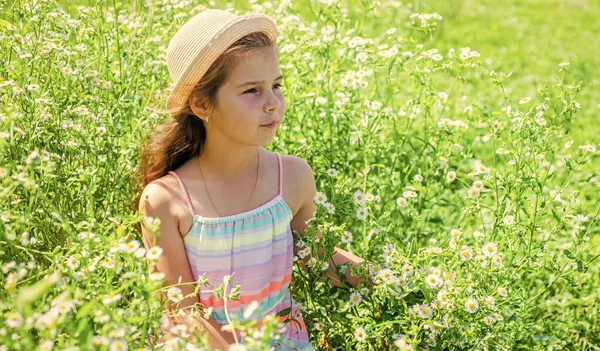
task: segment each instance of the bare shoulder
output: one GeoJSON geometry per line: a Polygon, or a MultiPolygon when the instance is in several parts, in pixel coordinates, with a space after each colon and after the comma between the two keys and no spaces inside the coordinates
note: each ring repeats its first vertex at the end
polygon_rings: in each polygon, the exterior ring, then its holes
{"type": "Polygon", "coordinates": [[[159,205],[163,206],[168,205],[171,200],[172,202],[172,192],[171,192],[173,185],[171,179],[172,177],[164,176],[150,183],[145,186],[140,197],[139,201],[140,209],[144,201],[150,201],[154,205],[159,205]]]}
{"type": "Polygon", "coordinates": [[[307,161],[299,157],[291,155],[282,155],[282,161],[284,173],[284,197],[289,200],[288,202],[294,214],[308,201],[312,201],[316,189],[314,175],[312,168],[307,161]]]}
{"type": "Polygon", "coordinates": [[[147,216],[160,217],[163,222],[167,220],[177,224],[179,221],[179,207],[178,200],[176,196],[178,183],[174,176],[166,175],[146,185],[141,193],[138,204],[139,209],[147,216]]]}

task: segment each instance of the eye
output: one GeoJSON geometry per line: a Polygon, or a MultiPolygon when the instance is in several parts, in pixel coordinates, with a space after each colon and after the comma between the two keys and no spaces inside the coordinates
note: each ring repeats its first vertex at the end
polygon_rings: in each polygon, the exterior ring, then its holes
{"type": "MultiPolygon", "coordinates": [[[[276,88],[276,89],[280,89],[282,86],[281,84],[277,83],[272,86],[276,88]]],[[[254,91],[256,91],[256,88],[252,88],[244,92],[244,94],[254,91]]]]}

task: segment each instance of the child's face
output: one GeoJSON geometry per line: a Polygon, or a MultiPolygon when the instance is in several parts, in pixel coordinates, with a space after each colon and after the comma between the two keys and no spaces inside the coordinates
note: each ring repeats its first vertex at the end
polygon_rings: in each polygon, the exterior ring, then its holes
{"type": "Polygon", "coordinates": [[[262,49],[253,51],[237,61],[234,71],[217,93],[218,114],[217,118],[211,118],[207,126],[207,132],[210,133],[214,131],[239,143],[251,146],[265,146],[271,142],[284,117],[286,106],[284,97],[281,88],[282,78],[277,55],[274,49],[262,49]],[[274,121],[273,125],[267,125],[274,121]]]}

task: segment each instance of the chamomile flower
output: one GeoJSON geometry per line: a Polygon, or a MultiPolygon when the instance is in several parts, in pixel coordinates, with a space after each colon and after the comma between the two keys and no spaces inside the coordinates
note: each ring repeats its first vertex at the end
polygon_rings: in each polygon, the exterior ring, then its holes
{"type": "Polygon", "coordinates": [[[499,148],[496,150],[496,154],[501,155],[506,155],[510,153],[506,148],[499,148]]]}
{"type": "Polygon", "coordinates": [[[414,180],[417,182],[422,182],[424,178],[423,177],[422,175],[418,174],[414,176],[414,180]]]}
{"type": "Polygon", "coordinates": [[[459,228],[453,228],[450,232],[451,237],[455,239],[457,239],[461,236],[462,232],[459,228]]]}
{"type": "Polygon", "coordinates": [[[395,277],[393,273],[390,269],[386,268],[387,269],[383,269],[378,273],[378,277],[381,278],[384,282],[388,282],[394,280],[395,278],[395,277]]]}
{"type": "Polygon", "coordinates": [[[406,285],[407,281],[405,276],[399,276],[401,277],[396,277],[396,278],[393,282],[394,287],[398,288],[402,286],[406,285]]]}
{"type": "Polygon", "coordinates": [[[108,305],[113,303],[121,299],[122,295],[120,294],[115,294],[114,292],[108,293],[110,294],[105,295],[104,299],[102,300],[104,305],[108,305]]]}
{"type": "Polygon", "coordinates": [[[161,272],[154,272],[149,275],[149,279],[152,281],[159,281],[165,278],[166,277],[165,273],[161,272]]]}
{"type": "Polygon", "coordinates": [[[484,186],[484,184],[481,180],[477,180],[473,182],[472,186],[477,188],[481,190],[484,186]]]}
{"type": "Polygon", "coordinates": [[[481,267],[487,267],[488,263],[487,259],[486,261],[486,256],[482,255],[478,255],[475,257],[475,261],[481,265],[481,267]]]}
{"type": "Polygon", "coordinates": [[[336,177],[338,175],[338,171],[337,170],[333,168],[329,168],[327,171],[327,175],[330,177],[336,177]]]}
{"type": "Polygon", "coordinates": [[[491,242],[488,242],[484,244],[482,248],[482,251],[485,256],[492,257],[497,253],[497,246],[495,243],[491,242]]]}
{"type": "Polygon", "coordinates": [[[414,268],[410,265],[404,265],[401,267],[401,271],[402,271],[404,276],[409,277],[413,276],[414,274],[414,268]]]}
{"type": "Polygon", "coordinates": [[[124,340],[120,339],[114,339],[116,340],[112,340],[109,345],[109,350],[112,351],[126,351],[128,350],[128,346],[126,342],[124,340]]]}
{"type": "Polygon", "coordinates": [[[359,190],[354,193],[354,199],[356,203],[360,206],[364,206],[364,205],[366,202],[366,197],[364,193],[361,191],[359,190]]]}
{"type": "Polygon", "coordinates": [[[472,198],[478,197],[480,193],[480,189],[476,187],[470,187],[467,191],[467,197],[472,198]]]}
{"type": "Polygon", "coordinates": [[[318,204],[324,204],[326,201],[327,203],[327,197],[325,194],[318,192],[314,197],[314,202],[316,202],[318,204]]]}
{"type": "Polygon", "coordinates": [[[432,288],[436,288],[441,286],[443,285],[443,281],[439,276],[434,274],[429,274],[425,279],[425,281],[428,286],[432,288]]]}
{"type": "Polygon", "coordinates": [[[465,310],[470,313],[475,313],[478,309],[479,306],[477,300],[476,300],[473,298],[469,298],[465,303],[465,310]]]}
{"type": "Polygon", "coordinates": [[[181,289],[177,287],[172,287],[167,290],[167,295],[170,301],[177,303],[183,299],[183,295],[181,289]]]}
{"type": "Polygon", "coordinates": [[[67,264],[71,269],[75,269],[79,267],[80,263],[73,255],[69,256],[67,260],[67,264]]]}
{"type": "Polygon", "coordinates": [[[455,239],[450,239],[448,243],[449,248],[454,249],[456,249],[457,245],[457,240],[455,239]]]}
{"type": "Polygon", "coordinates": [[[506,226],[511,226],[515,224],[515,221],[514,216],[510,215],[508,215],[504,217],[503,222],[506,226]]]}
{"type": "Polygon", "coordinates": [[[137,258],[141,259],[142,258],[146,255],[146,249],[142,247],[140,247],[134,252],[134,256],[137,258]]]}
{"type": "Polygon", "coordinates": [[[488,325],[490,325],[494,323],[495,321],[495,319],[490,315],[483,317],[483,319],[484,323],[488,325]]]}
{"type": "Polygon", "coordinates": [[[353,237],[352,233],[348,231],[344,231],[344,232],[341,239],[342,243],[348,244],[352,242],[353,237]]]}
{"type": "Polygon", "coordinates": [[[460,251],[460,257],[463,261],[467,261],[471,259],[473,257],[473,253],[471,248],[467,246],[463,246],[461,250],[460,251]]]}
{"type": "Polygon", "coordinates": [[[403,197],[399,197],[396,201],[396,203],[399,207],[403,207],[406,206],[407,202],[407,199],[403,197]]]}
{"type": "Polygon", "coordinates": [[[361,220],[365,220],[368,216],[368,211],[367,209],[363,207],[359,207],[356,212],[356,214],[357,218],[361,220]]]}
{"type": "Polygon", "coordinates": [[[379,264],[371,264],[369,267],[370,274],[373,276],[377,276],[381,270],[381,265],[379,264]]]}
{"type": "Polygon", "coordinates": [[[420,304],[417,313],[423,318],[428,318],[432,315],[433,309],[427,304],[420,304]]]}
{"type": "Polygon", "coordinates": [[[497,291],[499,295],[504,297],[508,296],[508,294],[507,290],[503,287],[499,287],[498,286],[497,291]]]}
{"type": "Polygon", "coordinates": [[[491,168],[487,167],[481,163],[475,167],[475,170],[476,174],[489,174],[490,170],[490,169],[491,168]]]}
{"type": "Polygon", "coordinates": [[[354,337],[355,335],[356,340],[360,342],[365,340],[367,337],[367,335],[363,327],[357,327],[354,332],[354,337]]]}
{"type": "Polygon", "coordinates": [[[50,340],[45,340],[39,344],[39,346],[38,350],[41,351],[51,351],[54,347],[54,341],[50,340]]]}
{"type": "Polygon", "coordinates": [[[447,182],[451,183],[452,182],[456,179],[456,173],[455,171],[451,171],[446,174],[446,178],[447,182]]]}
{"type": "Polygon", "coordinates": [[[161,255],[163,253],[163,249],[162,248],[158,246],[154,246],[149,249],[146,254],[146,258],[150,260],[158,260],[158,259],[161,255]]]}
{"type": "Polygon", "coordinates": [[[448,295],[446,290],[440,290],[437,295],[437,302],[438,300],[440,304],[444,305],[448,303],[449,301],[448,295]]]}
{"type": "Polygon", "coordinates": [[[328,211],[328,213],[333,214],[335,213],[335,206],[332,204],[328,202],[324,202],[323,205],[328,211]]]}
{"type": "Polygon", "coordinates": [[[586,145],[580,146],[579,148],[587,152],[591,153],[595,153],[596,151],[596,147],[594,145],[588,144],[586,145]]]}
{"type": "Polygon", "coordinates": [[[141,245],[139,241],[137,240],[133,240],[126,244],[126,252],[131,253],[135,252],[141,245]]]}
{"type": "Polygon", "coordinates": [[[412,351],[415,349],[411,346],[413,345],[408,344],[404,338],[405,337],[400,337],[400,338],[395,340],[394,343],[394,347],[395,345],[398,349],[398,351],[412,351]]]}
{"type": "Polygon", "coordinates": [[[74,277],[76,281],[80,281],[84,280],[86,276],[85,272],[80,270],[74,273],[74,277]]]}
{"type": "Polygon", "coordinates": [[[403,192],[403,197],[407,198],[413,198],[417,196],[417,193],[415,191],[411,190],[408,190],[403,192]]]}
{"type": "Polygon", "coordinates": [[[350,296],[350,301],[352,301],[356,304],[358,304],[362,301],[362,297],[361,294],[357,292],[352,292],[350,296]]]}
{"type": "Polygon", "coordinates": [[[6,325],[11,328],[15,328],[20,326],[22,324],[23,320],[22,316],[18,313],[16,312],[12,312],[14,313],[9,313],[5,321],[6,325]]]}
{"type": "Polygon", "coordinates": [[[531,97],[523,97],[519,102],[519,104],[524,104],[528,103],[531,99],[531,97]]]}
{"type": "Polygon", "coordinates": [[[495,298],[492,296],[487,296],[485,300],[485,305],[489,308],[493,308],[495,305],[495,298]]]}

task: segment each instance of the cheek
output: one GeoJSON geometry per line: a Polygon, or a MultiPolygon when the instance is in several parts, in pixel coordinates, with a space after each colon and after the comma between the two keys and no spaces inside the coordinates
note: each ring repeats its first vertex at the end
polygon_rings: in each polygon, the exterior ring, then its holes
{"type": "Polygon", "coordinates": [[[279,93],[279,99],[281,103],[281,107],[282,113],[285,112],[286,108],[286,101],[284,95],[281,93],[279,93]]]}
{"type": "Polygon", "coordinates": [[[249,95],[242,95],[235,101],[235,105],[238,110],[238,111],[247,112],[251,111],[256,108],[260,108],[260,99],[255,98],[252,94],[247,94],[249,95]]]}

